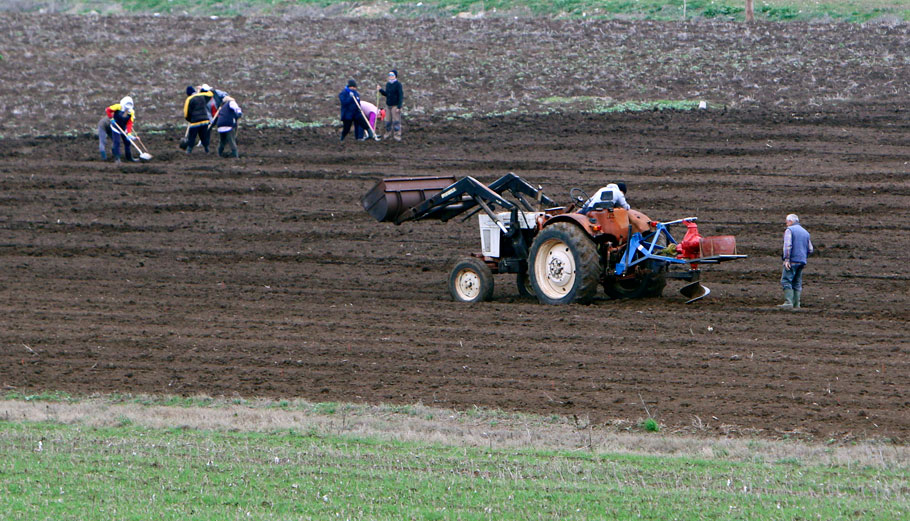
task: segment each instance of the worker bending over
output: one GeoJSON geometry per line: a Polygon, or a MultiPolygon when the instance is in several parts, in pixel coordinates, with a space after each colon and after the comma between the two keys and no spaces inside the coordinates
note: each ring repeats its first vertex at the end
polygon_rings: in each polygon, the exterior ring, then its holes
{"type": "Polygon", "coordinates": [[[213,95],[209,86],[203,83],[198,92],[192,87],[188,86],[186,90],[187,96],[184,106],[184,115],[189,124],[186,153],[190,154],[198,137],[202,144],[206,154],[209,154],[209,144],[210,138],[209,127],[213,113],[212,108],[214,106],[213,95]]]}
{"type": "Polygon", "coordinates": [[[236,141],[236,133],[238,121],[242,115],[242,111],[239,105],[233,97],[226,95],[220,108],[215,123],[220,138],[218,150],[219,157],[239,157],[236,141]],[[231,154],[225,154],[224,151],[226,145],[230,146],[231,154]]]}
{"type": "Polygon", "coordinates": [[[99,150],[102,160],[107,160],[105,137],[111,138],[112,144],[112,152],[115,162],[120,163],[120,147],[121,141],[124,146],[127,161],[139,161],[132,157],[129,142],[134,138],[132,133],[135,116],[134,110],[134,102],[130,96],[126,96],[118,103],[105,108],[105,115],[98,123],[99,150]]]}

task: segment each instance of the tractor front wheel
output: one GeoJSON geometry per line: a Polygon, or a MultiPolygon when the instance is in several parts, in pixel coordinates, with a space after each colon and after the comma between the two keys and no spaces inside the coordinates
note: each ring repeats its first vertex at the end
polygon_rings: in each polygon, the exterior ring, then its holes
{"type": "Polygon", "coordinates": [[[489,301],[492,297],[494,286],[492,270],[483,261],[475,257],[468,257],[457,263],[451,271],[448,283],[450,293],[456,301],[469,302],[489,301]]]}
{"type": "Polygon", "coordinates": [[[519,272],[516,277],[516,283],[520,297],[527,298],[532,298],[536,297],[529,275],[525,272],[519,272]]]}
{"type": "Polygon", "coordinates": [[[579,227],[570,223],[555,223],[541,231],[535,238],[530,250],[529,261],[529,274],[534,292],[541,303],[555,305],[574,303],[588,303],[595,297],[603,269],[596,245],[588,234],[579,227]]]}

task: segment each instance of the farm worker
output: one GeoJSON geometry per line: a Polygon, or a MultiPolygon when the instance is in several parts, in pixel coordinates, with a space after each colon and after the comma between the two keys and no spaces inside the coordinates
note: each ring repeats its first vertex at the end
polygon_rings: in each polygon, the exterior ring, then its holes
{"type": "MultiPolygon", "coordinates": [[[[361,109],[369,124],[369,128],[375,131],[377,119],[380,111],[377,106],[365,100],[361,100],[360,105],[361,109]]],[[[359,134],[356,131],[355,134],[359,139],[362,134],[362,130],[358,128],[359,134]]]]}
{"type": "Polygon", "coordinates": [[[340,111],[340,118],[343,124],[342,132],[339,140],[343,142],[347,134],[349,134],[352,124],[356,124],[355,129],[355,138],[357,135],[357,126],[364,128],[368,128],[368,123],[364,118],[360,108],[360,97],[357,89],[357,85],[355,79],[349,79],[345,87],[339,94],[339,99],[341,104],[340,111]]]}
{"type": "Polygon", "coordinates": [[[187,96],[184,106],[184,114],[185,118],[189,123],[189,128],[187,136],[188,145],[185,153],[190,154],[198,136],[204,148],[205,153],[209,153],[209,125],[213,114],[210,107],[214,105],[213,96],[209,86],[204,84],[197,93],[193,87],[188,86],[186,90],[187,96]]]}
{"type": "Polygon", "coordinates": [[[218,154],[222,157],[230,157],[239,158],[236,142],[236,132],[238,121],[242,115],[242,110],[233,97],[229,96],[225,96],[221,107],[215,122],[216,127],[220,138],[218,150],[218,154]],[[224,149],[226,144],[230,146],[231,152],[228,156],[224,154],[224,149]]]}
{"type": "Polygon", "coordinates": [[[135,117],[133,100],[130,96],[126,96],[118,103],[105,108],[105,117],[100,120],[98,126],[99,147],[101,158],[106,160],[105,138],[110,136],[112,143],[112,152],[115,162],[120,163],[120,143],[124,144],[126,160],[131,161],[139,161],[132,157],[129,141],[133,140],[132,130],[135,117]],[[118,126],[125,134],[119,131],[118,126]]]}
{"type": "Polygon", "coordinates": [[[814,250],[809,233],[799,223],[799,217],[795,214],[789,214],[786,218],[787,228],[784,233],[782,258],[783,262],[781,281],[786,301],[777,307],[784,309],[800,309],[800,298],[802,290],[802,272],[807,262],[808,256],[812,254],[814,250]]]}
{"type": "Polygon", "coordinates": [[[384,89],[377,86],[379,93],[386,97],[388,109],[388,118],[386,121],[386,133],[394,133],[394,138],[397,142],[401,140],[401,114],[404,96],[402,86],[398,79],[398,75],[397,70],[393,69],[388,74],[388,80],[384,89]]]}
{"type": "Polygon", "coordinates": [[[595,203],[607,201],[612,202],[613,207],[620,207],[627,210],[631,208],[624,197],[627,189],[625,183],[620,182],[618,183],[612,183],[600,189],[584,203],[581,212],[586,213],[595,203]]]}

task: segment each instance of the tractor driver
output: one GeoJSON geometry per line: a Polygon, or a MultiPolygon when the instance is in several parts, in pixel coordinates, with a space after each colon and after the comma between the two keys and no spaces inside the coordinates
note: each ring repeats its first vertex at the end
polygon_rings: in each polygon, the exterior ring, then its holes
{"type": "Polygon", "coordinates": [[[617,183],[612,183],[600,189],[584,203],[580,213],[587,213],[595,203],[604,202],[612,202],[613,207],[620,207],[629,210],[630,206],[625,199],[626,187],[625,183],[621,182],[617,183]]]}

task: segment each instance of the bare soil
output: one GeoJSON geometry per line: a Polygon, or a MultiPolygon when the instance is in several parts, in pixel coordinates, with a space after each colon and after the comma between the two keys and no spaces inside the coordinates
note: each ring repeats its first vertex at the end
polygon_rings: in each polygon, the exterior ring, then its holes
{"type": "MultiPolygon", "coordinates": [[[[77,393],[169,393],[409,404],[465,409],[477,406],[588,418],[595,422],[635,422],[652,414],[669,430],[722,434],[826,439],[887,438],[905,443],[910,433],[910,279],[905,264],[910,245],[910,131],[906,104],[857,99],[831,108],[807,106],[812,90],[800,90],[805,107],[748,107],[691,112],[526,115],[448,120],[443,115],[409,118],[403,143],[339,143],[333,127],[299,130],[240,128],[241,160],[183,155],[177,148],[181,130],[143,136],[156,158],[150,163],[116,166],[98,159],[93,135],[0,138],[0,389],[30,392],[51,389],[77,393]],[[713,295],[695,305],[685,305],[672,282],[664,298],[549,307],[519,297],[512,276],[497,276],[493,302],[467,306],[450,301],[445,284],[450,262],[480,247],[476,222],[379,224],[360,209],[359,198],[382,176],[451,174],[491,181],[512,170],[564,201],[574,185],[591,191],[609,181],[626,180],[632,205],[660,221],[697,214],[705,234],[734,234],[748,259],[709,269],[704,278],[713,295]],[[779,253],[784,215],[798,212],[819,250],[806,270],[802,312],[780,312],[779,253]]],[[[4,74],[0,87],[9,93],[15,80],[4,74]]],[[[859,75],[857,81],[876,86],[883,80],[859,75]]],[[[896,85],[906,88],[905,70],[896,85]]]]}
{"type": "Polygon", "coordinates": [[[603,21],[493,18],[484,20],[251,17],[211,19],[186,16],[83,16],[0,14],[0,137],[92,132],[104,108],[128,93],[134,97],[139,125],[181,125],[185,86],[206,83],[234,94],[246,111],[247,123],[268,124],[277,120],[321,122],[338,118],[338,93],[349,78],[355,78],[369,100],[374,101],[376,83],[385,82],[388,69],[397,68],[405,88],[406,112],[410,118],[493,114],[514,111],[541,113],[573,106],[571,99],[597,98],[607,102],[638,100],[708,100],[713,106],[774,108],[779,111],[824,109],[858,100],[883,112],[905,109],[910,93],[910,24],[863,24],[603,21]]]}

